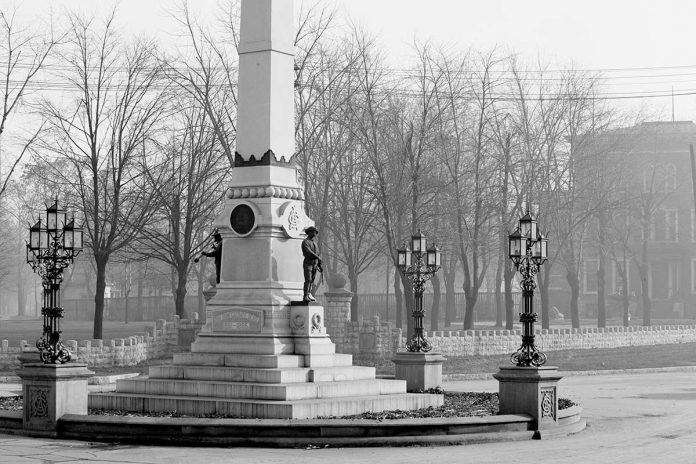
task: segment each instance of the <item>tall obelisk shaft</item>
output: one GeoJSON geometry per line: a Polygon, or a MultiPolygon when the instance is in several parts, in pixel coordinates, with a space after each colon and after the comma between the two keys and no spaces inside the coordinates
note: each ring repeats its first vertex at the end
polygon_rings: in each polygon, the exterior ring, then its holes
{"type": "MultiPolygon", "coordinates": [[[[215,222],[223,238],[221,276],[215,296],[208,302],[206,332],[227,337],[239,352],[250,350],[277,353],[293,352],[293,330],[290,326],[290,302],[302,299],[303,280],[301,242],[304,237],[304,229],[314,223],[305,215],[303,190],[297,179],[297,171],[291,159],[294,154],[294,20],[292,0],[242,0],[239,58],[238,111],[236,155],[223,212],[215,222]]],[[[205,350],[203,338],[196,342],[196,349],[205,350]]]]}
{"type": "Polygon", "coordinates": [[[249,161],[252,155],[258,162],[269,150],[275,155],[275,159],[269,162],[280,161],[281,157],[287,162],[293,156],[295,148],[294,135],[294,29],[293,0],[243,0],[241,6],[241,40],[238,48],[239,58],[237,148],[238,160],[249,161]]]}

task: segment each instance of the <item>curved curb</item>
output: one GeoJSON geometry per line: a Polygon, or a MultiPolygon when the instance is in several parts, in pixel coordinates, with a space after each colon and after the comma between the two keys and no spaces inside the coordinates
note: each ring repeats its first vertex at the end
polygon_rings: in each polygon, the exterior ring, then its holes
{"type": "MultiPolygon", "coordinates": [[[[111,442],[122,442],[144,444],[203,446],[244,446],[286,448],[403,446],[436,446],[515,441],[561,437],[584,429],[585,421],[581,417],[581,408],[577,406],[559,413],[559,426],[546,430],[533,430],[531,417],[526,415],[504,415],[464,418],[399,419],[386,421],[339,419],[287,420],[125,417],[121,416],[101,416],[65,415],[60,420],[53,438],[111,442]]],[[[14,434],[33,435],[22,429],[22,411],[0,412],[0,431],[14,434]]]]}

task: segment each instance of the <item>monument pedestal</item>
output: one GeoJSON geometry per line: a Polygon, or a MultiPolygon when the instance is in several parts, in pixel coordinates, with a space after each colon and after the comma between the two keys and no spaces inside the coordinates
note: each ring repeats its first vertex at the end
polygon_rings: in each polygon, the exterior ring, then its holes
{"type": "Polygon", "coordinates": [[[528,414],[535,420],[533,426],[538,430],[546,428],[553,428],[558,426],[558,404],[557,385],[562,376],[558,372],[558,368],[553,366],[531,367],[501,366],[499,372],[493,375],[499,382],[499,414],[528,414]]]}
{"type": "Polygon", "coordinates": [[[59,364],[45,364],[39,363],[25,363],[15,373],[22,379],[24,404],[23,413],[23,419],[24,429],[39,434],[49,436],[55,435],[58,420],[65,414],[81,414],[86,415],[88,411],[88,379],[95,373],[88,369],[86,364],[75,363],[59,364]]]}
{"type": "Polygon", "coordinates": [[[395,365],[395,379],[406,380],[407,384],[407,391],[424,391],[433,388],[441,387],[442,383],[442,364],[445,359],[440,353],[406,352],[398,352],[392,360],[395,365]]]}
{"type": "MultiPolygon", "coordinates": [[[[408,394],[406,380],[376,379],[375,367],[353,366],[351,354],[337,354],[323,324],[323,307],[316,303],[293,302],[287,307],[290,317],[290,333],[282,335],[263,333],[199,333],[190,353],[175,353],[172,364],[149,367],[149,376],[117,380],[116,392],[94,393],[89,396],[89,407],[96,409],[114,409],[144,412],[171,411],[194,415],[209,414],[262,418],[305,419],[326,416],[338,416],[397,409],[406,410],[442,406],[443,395],[408,394]]],[[[235,329],[257,329],[261,323],[250,311],[228,311],[212,325],[220,328],[235,329]]],[[[440,358],[438,385],[441,378],[441,356],[435,355],[440,358]]]]}

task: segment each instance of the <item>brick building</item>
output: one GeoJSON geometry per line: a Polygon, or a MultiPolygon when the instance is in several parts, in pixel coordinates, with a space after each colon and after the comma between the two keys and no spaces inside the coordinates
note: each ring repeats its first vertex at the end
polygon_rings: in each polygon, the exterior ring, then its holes
{"type": "MultiPolygon", "coordinates": [[[[620,175],[615,176],[619,191],[624,195],[631,211],[617,213],[609,209],[609,215],[623,214],[627,216],[625,246],[621,239],[621,233],[614,231],[609,237],[606,273],[607,317],[614,318],[621,314],[622,279],[619,271],[624,261],[622,257],[625,247],[628,266],[628,292],[631,297],[632,318],[641,318],[640,304],[641,286],[638,264],[642,255],[643,238],[647,234],[648,293],[652,303],[652,318],[660,320],[696,316],[696,233],[689,144],[696,143],[696,125],[691,121],[645,122],[637,125],[608,132],[598,138],[602,148],[596,152],[619,164],[620,175]]],[[[581,268],[581,313],[586,317],[595,316],[597,307],[597,270],[599,261],[596,240],[596,224],[592,224],[587,235],[581,268]]]]}

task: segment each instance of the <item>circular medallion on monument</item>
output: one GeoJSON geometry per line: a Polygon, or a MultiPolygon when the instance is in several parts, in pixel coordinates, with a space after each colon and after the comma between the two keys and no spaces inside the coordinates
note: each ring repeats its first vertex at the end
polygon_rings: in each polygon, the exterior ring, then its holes
{"type": "Polygon", "coordinates": [[[255,214],[252,208],[246,204],[240,204],[235,206],[230,215],[230,224],[233,231],[240,236],[246,236],[254,229],[255,223],[255,214]]]}

